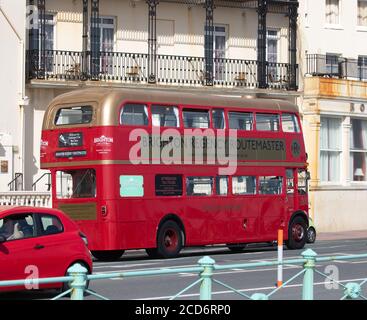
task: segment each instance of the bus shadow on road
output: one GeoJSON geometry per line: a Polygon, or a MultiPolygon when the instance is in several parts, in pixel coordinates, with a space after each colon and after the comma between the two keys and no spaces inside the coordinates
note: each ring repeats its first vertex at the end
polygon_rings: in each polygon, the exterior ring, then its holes
{"type": "MultiPolygon", "coordinates": [[[[239,252],[233,252],[224,245],[220,245],[200,247],[192,247],[184,248],[176,259],[193,257],[197,257],[207,255],[213,256],[224,255],[238,255],[256,253],[277,251],[277,246],[270,244],[249,244],[243,251],[239,252]]],[[[162,260],[162,258],[156,257],[158,258],[148,257],[144,250],[139,250],[131,252],[127,252],[118,260],[113,262],[127,262],[153,260],[162,260]]],[[[93,263],[97,265],[100,263],[107,263],[106,261],[102,261],[94,260],[93,263]]],[[[169,261],[173,259],[163,259],[169,261]]]]}

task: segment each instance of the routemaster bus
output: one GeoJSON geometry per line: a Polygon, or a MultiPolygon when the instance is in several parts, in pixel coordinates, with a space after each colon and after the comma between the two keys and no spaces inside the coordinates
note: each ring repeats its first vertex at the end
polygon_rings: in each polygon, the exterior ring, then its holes
{"type": "Polygon", "coordinates": [[[269,242],[276,240],[278,230],[283,229],[287,248],[300,249],[305,245],[308,222],[307,158],[297,105],[282,100],[260,99],[146,89],[101,88],[78,90],[58,96],[50,104],[44,116],[41,144],[41,168],[51,171],[53,207],[63,211],[78,223],[79,227],[88,237],[90,250],[98,260],[116,260],[128,249],[145,249],[148,255],[168,258],[177,256],[183,247],[223,244],[233,251],[242,251],[248,243],[269,242]],[[224,159],[230,159],[226,165],[217,155],[221,149],[224,159]],[[200,159],[200,147],[204,149],[200,159]]]}

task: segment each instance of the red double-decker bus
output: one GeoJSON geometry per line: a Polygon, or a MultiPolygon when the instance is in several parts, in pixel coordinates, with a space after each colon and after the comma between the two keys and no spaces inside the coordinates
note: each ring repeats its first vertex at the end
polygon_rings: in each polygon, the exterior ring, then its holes
{"type": "Polygon", "coordinates": [[[118,259],[126,249],[146,249],[149,256],[176,257],[183,247],[225,244],[233,251],[242,251],[247,243],[276,241],[278,229],[283,229],[287,247],[300,249],[305,245],[308,219],[307,159],[297,106],[284,101],[265,99],[253,99],[153,90],[99,88],[73,91],[55,98],[45,112],[41,145],[41,168],[51,170],[53,206],[63,211],[76,221],[89,240],[90,249],[95,257],[102,260],[118,259]],[[224,159],[229,159],[227,165],[218,156],[221,145],[224,159]],[[224,136],[223,144],[219,143],[219,136],[224,136]],[[200,159],[200,147],[204,152],[200,159]]]}

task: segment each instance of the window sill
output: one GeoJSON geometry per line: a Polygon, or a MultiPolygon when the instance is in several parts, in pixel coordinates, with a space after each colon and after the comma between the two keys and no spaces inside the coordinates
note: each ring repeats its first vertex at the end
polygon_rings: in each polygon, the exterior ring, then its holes
{"type": "Polygon", "coordinates": [[[342,25],[338,24],[325,24],[324,27],[325,29],[336,30],[344,30],[344,27],[342,25]]]}
{"type": "Polygon", "coordinates": [[[357,26],[356,29],[357,32],[367,32],[367,26],[357,26]]]}

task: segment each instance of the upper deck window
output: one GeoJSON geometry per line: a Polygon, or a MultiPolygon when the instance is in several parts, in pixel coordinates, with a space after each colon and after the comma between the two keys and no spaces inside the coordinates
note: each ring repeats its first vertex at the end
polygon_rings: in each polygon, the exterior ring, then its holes
{"type": "Polygon", "coordinates": [[[209,112],[207,110],[189,109],[184,109],[183,111],[184,125],[185,128],[209,128],[210,124],[209,112]]]}
{"type": "Polygon", "coordinates": [[[152,125],[158,127],[179,127],[179,114],[178,109],[177,107],[169,106],[165,106],[153,105],[152,108],[152,125]]]}
{"type": "Polygon", "coordinates": [[[120,124],[125,125],[132,125],[137,126],[144,125],[148,125],[148,115],[147,106],[143,104],[134,104],[128,103],[130,104],[125,104],[122,110],[121,111],[120,120],[120,124]]]}
{"type": "Polygon", "coordinates": [[[279,131],[279,115],[277,114],[263,114],[260,113],[256,114],[256,129],[260,131],[279,131]]]}
{"type": "Polygon", "coordinates": [[[230,129],[243,130],[252,130],[253,128],[253,114],[251,113],[237,112],[229,112],[229,125],[230,129]]]}
{"type": "Polygon", "coordinates": [[[85,124],[89,123],[92,121],[93,113],[93,108],[90,106],[79,106],[77,107],[67,107],[61,108],[57,111],[55,119],[55,125],[66,125],[85,124]]]}
{"type": "Polygon", "coordinates": [[[224,110],[222,109],[213,109],[212,111],[213,127],[216,129],[225,129],[225,121],[224,110]]]}
{"type": "Polygon", "coordinates": [[[284,113],[286,114],[282,114],[281,119],[282,117],[282,130],[285,132],[297,133],[300,132],[300,129],[297,118],[294,114],[290,114],[284,113]]]}

